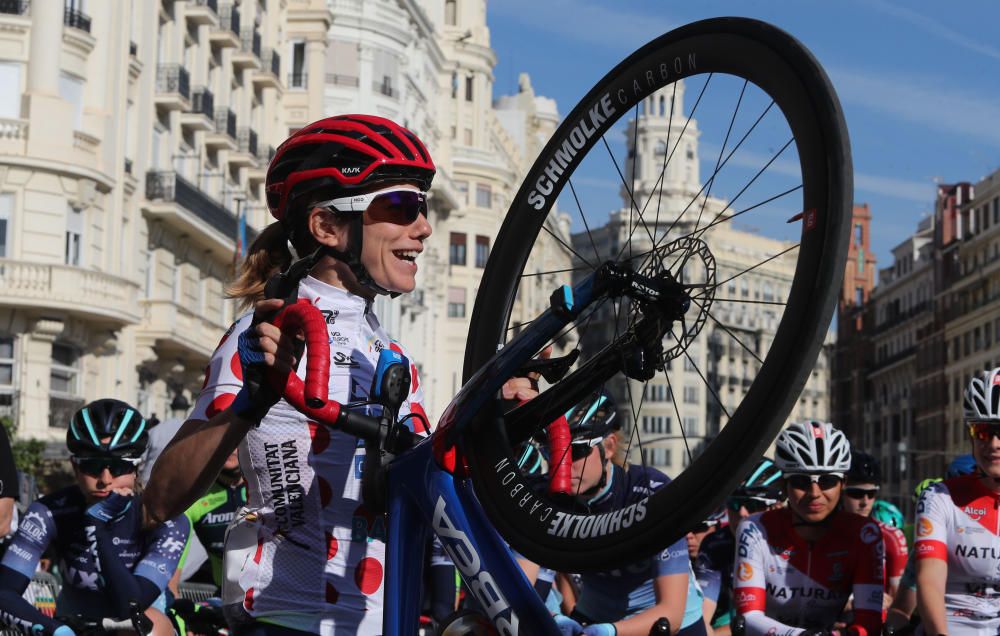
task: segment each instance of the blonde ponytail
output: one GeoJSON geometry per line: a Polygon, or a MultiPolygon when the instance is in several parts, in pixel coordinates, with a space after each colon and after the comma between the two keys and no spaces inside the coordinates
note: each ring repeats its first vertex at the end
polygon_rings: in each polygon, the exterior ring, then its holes
{"type": "Polygon", "coordinates": [[[262,299],[266,282],[273,275],[286,269],[292,262],[292,254],[288,248],[286,234],[280,222],[274,222],[265,228],[251,245],[235,279],[226,289],[226,297],[237,299],[240,311],[244,311],[252,307],[256,301],[262,299]]]}

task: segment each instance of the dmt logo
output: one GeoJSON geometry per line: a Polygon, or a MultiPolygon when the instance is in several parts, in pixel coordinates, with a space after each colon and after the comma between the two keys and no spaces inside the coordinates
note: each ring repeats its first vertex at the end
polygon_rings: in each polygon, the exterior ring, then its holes
{"type": "Polygon", "coordinates": [[[738,570],[738,577],[740,581],[749,581],[753,576],[754,572],[752,567],[749,563],[745,562],[740,562],[738,570]]]}
{"type": "Polygon", "coordinates": [[[467,535],[456,527],[445,511],[446,502],[439,496],[435,506],[432,522],[433,530],[441,540],[443,547],[461,573],[473,595],[481,604],[489,618],[498,629],[501,634],[514,636],[518,634],[519,620],[490,573],[483,569],[481,559],[467,535]]]}

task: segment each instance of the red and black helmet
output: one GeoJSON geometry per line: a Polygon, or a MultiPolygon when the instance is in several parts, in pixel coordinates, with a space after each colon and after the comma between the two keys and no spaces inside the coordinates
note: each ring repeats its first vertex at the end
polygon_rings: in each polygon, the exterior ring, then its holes
{"type": "Polygon", "coordinates": [[[401,182],[415,182],[426,192],[435,174],[435,166],[423,143],[409,130],[385,118],[367,115],[342,115],[323,119],[308,125],[293,134],[279,146],[268,168],[265,189],[269,212],[279,221],[283,220],[290,204],[305,194],[322,188],[324,192],[345,193],[374,184],[401,182]]]}

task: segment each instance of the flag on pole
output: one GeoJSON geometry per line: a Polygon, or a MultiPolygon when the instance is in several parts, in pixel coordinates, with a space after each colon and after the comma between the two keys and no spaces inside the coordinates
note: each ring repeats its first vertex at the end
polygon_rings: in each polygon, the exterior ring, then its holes
{"type": "Polygon", "coordinates": [[[246,214],[241,204],[242,200],[237,198],[236,202],[237,206],[237,234],[235,238],[235,248],[233,258],[233,264],[234,270],[238,269],[239,265],[245,257],[247,248],[246,241],[247,237],[246,214]]]}

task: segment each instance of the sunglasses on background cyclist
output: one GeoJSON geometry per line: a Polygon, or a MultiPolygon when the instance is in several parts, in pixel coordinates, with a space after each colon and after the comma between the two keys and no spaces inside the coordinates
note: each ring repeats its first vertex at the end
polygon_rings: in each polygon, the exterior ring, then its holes
{"type": "Polygon", "coordinates": [[[394,223],[409,224],[415,221],[419,215],[427,216],[426,193],[410,189],[390,189],[338,198],[316,203],[312,206],[326,208],[331,211],[340,213],[353,212],[363,212],[376,202],[380,202],[394,217],[394,223]]]}
{"type": "Polygon", "coordinates": [[[83,473],[93,477],[100,477],[103,473],[106,468],[113,477],[119,477],[137,471],[139,459],[133,460],[111,457],[73,457],[72,461],[77,468],[83,473]]]}
{"type": "Polygon", "coordinates": [[[785,476],[790,487],[804,491],[811,490],[811,483],[817,483],[822,491],[829,490],[834,488],[843,482],[843,476],[835,473],[826,473],[822,474],[786,474],[785,476]]]}
{"type": "Polygon", "coordinates": [[[737,512],[742,508],[746,509],[748,513],[752,514],[766,510],[771,505],[762,500],[748,497],[731,497],[727,499],[727,508],[732,511],[737,512]]]}
{"type": "Polygon", "coordinates": [[[879,487],[871,488],[847,487],[844,491],[847,496],[857,500],[865,498],[874,500],[877,496],[879,492],[879,487]]]}
{"type": "Polygon", "coordinates": [[[981,442],[988,442],[994,437],[1000,438],[1000,422],[992,421],[972,421],[968,425],[970,436],[974,439],[981,442]]]}
{"type": "Polygon", "coordinates": [[[604,438],[595,438],[590,440],[576,441],[571,443],[570,448],[573,462],[579,461],[589,456],[591,452],[591,450],[602,442],[604,438]]]}

